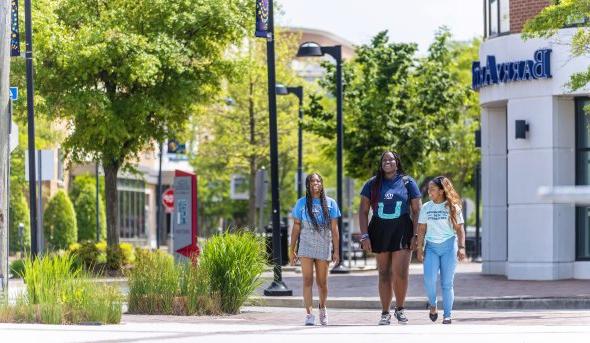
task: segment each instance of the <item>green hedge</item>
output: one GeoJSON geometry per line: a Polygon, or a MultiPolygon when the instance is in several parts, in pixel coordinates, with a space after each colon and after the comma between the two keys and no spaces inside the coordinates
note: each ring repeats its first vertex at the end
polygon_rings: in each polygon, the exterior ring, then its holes
{"type": "Polygon", "coordinates": [[[48,243],[50,249],[67,249],[69,245],[77,241],[77,228],[76,217],[73,205],[65,191],[59,190],[49,202],[44,213],[43,223],[45,238],[48,243]]]}
{"type": "Polygon", "coordinates": [[[24,248],[24,251],[30,251],[30,225],[29,208],[25,196],[19,192],[12,192],[10,195],[9,222],[9,249],[11,254],[13,254],[21,251],[21,248],[24,248]],[[19,223],[24,223],[22,246],[21,245],[21,240],[19,239],[18,230],[19,223]]]}
{"type": "MultiPolygon", "coordinates": [[[[96,224],[96,190],[95,186],[87,183],[82,183],[76,188],[77,190],[74,194],[77,196],[72,198],[76,215],[76,220],[78,228],[78,241],[96,240],[97,225],[96,224]]],[[[99,210],[100,232],[100,240],[106,239],[106,218],[105,209],[99,194],[99,210]]]]}

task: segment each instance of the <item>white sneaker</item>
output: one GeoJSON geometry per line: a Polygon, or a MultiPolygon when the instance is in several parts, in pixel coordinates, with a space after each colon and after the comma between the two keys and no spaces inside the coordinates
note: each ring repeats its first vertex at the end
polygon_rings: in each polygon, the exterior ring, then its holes
{"type": "Polygon", "coordinates": [[[312,314],[307,314],[305,320],[305,325],[308,326],[314,326],[315,324],[315,316],[312,314]]]}
{"type": "Polygon", "coordinates": [[[390,325],[391,318],[391,314],[389,313],[385,313],[387,314],[383,314],[382,313],[381,318],[379,322],[378,325],[390,325]]]}
{"type": "Polygon", "coordinates": [[[321,325],[323,326],[327,326],[328,324],[328,318],[327,311],[326,307],[319,309],[319,320],[321,325]]]}

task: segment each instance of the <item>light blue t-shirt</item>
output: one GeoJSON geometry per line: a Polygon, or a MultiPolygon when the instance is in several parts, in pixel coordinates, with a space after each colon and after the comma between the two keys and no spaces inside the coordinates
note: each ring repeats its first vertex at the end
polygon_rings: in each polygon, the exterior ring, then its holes
{"type": "MultiPolygon", "coordinates": [[[[449,211],[446,206],[448,202],[436,203],[429,201],[422,206],[419,217],[418,224],[427,224],[427,230],[425,240],[434,243],[441,243],[455,236],[456,233],[452,226],[450,218],[449,211]]],[[[456,219],[457,224],[463,224],[464,220],[461,211],[457,208],[456,219]]]]}
{"type": "MultiPolygon", "coordinates": [[[[296,219],[302,221],[312,222],[309,217],[308,212],[306,208],[306,198],[302,197],[297,201],[295,206],[292,211],[292,216],[296,219]]],[[[324,217],[322,208],[321,203],[319,198],[312,198],[312,210],[319,225],[325,225],[326,223],[324,217]]],[[[339,209],[335,200],[329,197],[326,197],[327,206],[329,211],[330,219],[334,219],[340,217],[341,213],[339,209]]]]}

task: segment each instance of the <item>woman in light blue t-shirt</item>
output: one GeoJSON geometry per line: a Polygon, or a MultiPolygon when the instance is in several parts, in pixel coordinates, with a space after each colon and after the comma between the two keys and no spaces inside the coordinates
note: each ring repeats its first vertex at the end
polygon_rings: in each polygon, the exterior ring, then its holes
{"type": "Polygon", "coordinates": [[[451,324],[451,314],[454,298],[453,282],[457,260],[462,261],[465,257],[465,234],[463,226],[464,221],[461,211],[461,200],[449,179],[443,176],[439,176],[430,181],[428,187],[428,193],[431,200],[422,206],[418,222],[418,243],[417,256],[418,260],[424,263],[424,286],[428,297],[429,317],[434,322],[438,319],[436,292],[437,275],[440,270],[444,313],[443,324],[451,324]]]}
{"type": "Polygon", "coordinates": [[[326,302],[328,294],[328,267],[330,262],[338,263],[340,258],[338,248],[339,244],[338,219],[341,214],[335,200],[326,196],[324,190],[323,181],[320,175],[312,172],[306,179],[306,195],[298,200],[292,212],[294,223],[291,236],[290,253],[290,262],[293,266],[298,259],[301,263],[301,267],[303,279],[303,291],[304,305],[306,310],[305,325],[315,325],[315,317],[312,312],[313,299],[312,294],[312,288],[314,281],[314,268],[319,294],[319,321],[321,325],[328,325],[326,302]]]}

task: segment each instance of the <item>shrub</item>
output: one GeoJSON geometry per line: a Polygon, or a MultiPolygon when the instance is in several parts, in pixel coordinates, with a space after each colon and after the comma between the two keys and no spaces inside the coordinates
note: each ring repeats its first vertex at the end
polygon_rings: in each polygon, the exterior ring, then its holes
{"type": "Polygon", "coordinates": [[[107,247],[107,254],[106,252],[107,260],[107,268],[110,270],[121,270],[121,269],[123,265],[123,259],[124,259],[122,250],[119,246],[116,246],[112,247],[107,247]]]}
{"type": "Polygon", "coordinates": [[[173,300],[179,293],[179,272],[171,255],[157,251],[152,253],[148,252],[138,254],[136,263],[134,267],[128,275],[129,295],[129,300],[128,304],[130,313],[155,314],[173,314],[173,300]]]}
{"type": "Polygon", "coordinates": [[[25,196],[19,192],[11,192],[10,196],[9,217],[9,240],[10,238],[9,247],[10,253],[14,254],[20,251],[30,251],[30,227],[29,208],[25,196]],[[22,244],[18,233],[19,229],[18,227],[20,223],[24,223],[22,242],[22,244]]]}
{"type": "MultiPolygon", "coordinates": [[[[95,186],[88,184],[82,184],[79,188],[77,196],[73,201],[78,229],[78,241],[91,240],[96,240],[97,225],[96,224],[96,191],[95,186]]],[[[99,196],[99,209],[100,233],[99,235],[100,239],[106,239],[106,218],[105,209],[99,196]]]]}
{"type": "Polygon", "coordinates": [[[251,233],[247,232],[228,233],[212,237],[204,247],[200,263],[209,274],[212,292],[219,294],[221,301],[221,309],[226,313],[237,313],[239,309],[260,284],[260,276],[264,270],[266,265],[265,247],[263,241],[251,233]]]}
{"type": "Polygon", "coordinates": [[[213,292],[211,288],[210,276],[208,272],[203,266],[196,263],[184,263],[180,265],[182,269],[180,281],[180,294],[186,297],[186,310],[188,315],[216,315],[222,313],[221,306],[221,300],[218,293],[213,292]]]}
{"type": "Polygon", "coordinates": [[[60,249],[66,249],[71,244],[77,241],[77,229],[75,213],[73,206],[67,194],[60,190],[56,194],[49,202],[44,213],[44,222],[43,224],[45,236],[49,244],[50,248],[55,250],[60,249]]]}
{"type": "Polygon", "coordinates": [[[130,243],[120,243],[119,246],[120,249],[122,254],[122,261],[123,265],[130,265],[134,263],[135,261],[135,251],[133,247],[130,243]]]}
{"type": "Polygon", "coordinates": [[[76,257],[78,261],[82,266],[88,270],[93,268],[100,264],[98,261],[98,258],[101,253],[96,246],[95,242],[89,241],[84,241],[86,242],[72,244],[70,247],[70,252],[76,257]]]}
{"type": "Polygon", "coordinates": [[[129,313],[190,315],[199,314],[214,315],[221,314],[221,302],[218,294],[211,292],[208,272],[197,264],[180,262],[176,264],[170,255],[157,251],[151,252],[144,249],[137,249],[135,267],[128,273],[129,279],[129,313]]]}
{"type": "Polygon", "coordinates": [[[19,260],[15,260],[10,263],[10,273],[15,277],[22,277],[24,273],[25,267],[24,260],[22,259],[17,259],[19,260]]]}
{"type": "Polygon", "coordinates": [[[24,279],[26,286],[26,293],[19,294],[14,305],[5,304],[0,306],[0,320],[5,321],[28,322],[37,322],[51,324],[76,324],[84,322],[119,323],[121,318],[122,310],[122,298],[120,292],[116,288],[92,282],[80,269],[75,267],[73,256],[68,253],[61,255],[42,256],[33,260],[28,257],[25,261],[24,279]]]}

